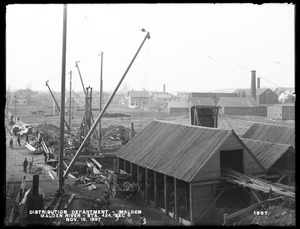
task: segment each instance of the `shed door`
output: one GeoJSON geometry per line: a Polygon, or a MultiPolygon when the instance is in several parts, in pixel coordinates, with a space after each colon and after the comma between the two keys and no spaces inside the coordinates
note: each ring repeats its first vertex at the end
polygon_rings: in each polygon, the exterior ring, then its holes
{"type": "Polygon", "coordinates": [[[241,149],[239,150],[228,150],[220,151],[220,166],[223,167],[229,168],[241,173],[244,173],[243,158],[243,150],[241,149]]]}

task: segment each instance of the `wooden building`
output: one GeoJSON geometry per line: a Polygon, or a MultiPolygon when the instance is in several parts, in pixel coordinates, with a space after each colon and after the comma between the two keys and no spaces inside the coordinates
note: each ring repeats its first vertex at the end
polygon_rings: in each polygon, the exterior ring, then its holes
{"type": "Polygon", "coordinates": [[[245,144],[251,151],[256,157],[263,166],[267,172],[267,179],[276,182],[280,182],[284,184],[290,185],[295,182],[295,149],[290,145],[273,143],[241,138],[245,144]]]}
{"type": "Polygon", "coordinates": [[[173,116],[180,116],[189,115],[189,107],[190,107],[188,102],[186,101],[170,101],[167,106],[167,110],[168,110],[170,115],[173,116]]]}
{"type": "MultiPolygon", "coordinates": [[[[256,88],[256,97],[255,99],[258,104],[274,104],[278,103],[278,96],[275,92],[268,88],[256,88]]],[[[238,89],[233,92],[238,93],[240,93],[238,94],[244,93],[246,97],[251,97],[251,89],[238,89]]]]}
{"type": "Polygon", "coordinates": [[[242,136],[242,138],[257,140],[265,142],[275,143],[282,144],[290,145],[295,148],[295,127],[277,125],[267,124],[258,123],[254,123],[242,136]]]}
{"type": "Polygon", "coordinates": [[[267,109],[267,117],[274,119],[285,120],[295,120],[295,106],[293,103],[289,104],[287,103],[283,103],[285,104],[277,104],[272,106],[268,106],[267,109]]]}
{"type": "Polygon", "coordinates": [[[131,90],[133,91],[129,91],[127,95],[128,103],[129,106],[137,106],[139,107],[143,105],[149,101],[149,95],[148,91],[137,91],[131,90]]]}
{"type": "Polygon", "coordinates": [[[167,123],[159,121],[153,121],[139,133],[128,143],[117,152],[117,168],[126,172],[132,174],[133,181],[137,181],[141,188],[139,193],[141,198],[152,205],[159,208],[168,215],[185,225],[193,225],[199,221],[203,213],[215,205],[217,199],[225,192],[224,183],[222,180],[221,167],[225,167],[230,168],[247,175],[257,175],[266,173],[264,168],[248,148],[233,130],[224,130],[213,128],[167,123]]]}
{"type": "Polygon", "coordinates": [[[259,106],[254,99],[255,98],[249,97],[231,97],[233,98],[227,97],[221,97],[218,102],[216,106],[220,106],[220,109],[223,114],[234,115],[252,115],[253,113],[253,109],[259,107],[259,106]]]}

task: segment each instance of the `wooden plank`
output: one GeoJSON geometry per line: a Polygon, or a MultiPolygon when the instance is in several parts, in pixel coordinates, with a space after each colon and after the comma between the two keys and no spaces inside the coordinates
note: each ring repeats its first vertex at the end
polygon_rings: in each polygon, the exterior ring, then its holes
{"type": "Polygon", "coordinates": [[[73,193],[67,202],[64,207],[64,209],[68,209],[67,208],[75,196],[75,194],[73,193]]]}
{"type": "Polygon", "coordinates": [[[276,182],[276,183],[280,183],[280,181],[281,181],[287,176],[285,175],[281,176],[276,182]]]}
{"type": "Polygon", "coordinates": [[[145,202],[148,203],[148,170],[149,169],[145,168],[145,202]]]}
{"type": "Polygon", "coordinates": [[[53,209],[53,210],[57,210],[58,207],[62,200],[61,196],[56,203],[53,209]]]}
{"type": "Polygon", "coordinates": [[[189,183],[189,198],[190,206],[189,204],[190,208],[189,210],[190,214],[190,220],[192,226],[194,224],[193,207],[194,203],[193,205],[193,188],[192,183],[189,183]]]}
{"type": "Polygon", "coordinates": [[[259,203],[262,201],[257,197],[257,196],[253,190],[251,190],[251,192],[259,203]]]}
{"type": "Polygon", "coordinates": [[[97,165],[100,170],[102,169],[102,165],[95,159],[94,158],[90,158],[90,161],[91,159],[94,163],[95,164],[97,165]]]}

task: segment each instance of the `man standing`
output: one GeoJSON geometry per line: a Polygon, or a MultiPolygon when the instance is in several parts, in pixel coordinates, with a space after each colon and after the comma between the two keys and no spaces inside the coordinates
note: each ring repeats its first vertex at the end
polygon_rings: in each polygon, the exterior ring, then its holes
{"type": "Polygon", "coordinates": [[[20,141],[20,137],[18,135],[17,139],[18,145],[21,146],[20,141]]]}
{"type": "Polygon", "coordinates": [[[33,158],[29,163],[29,173],[31,173],[31,169],[33,164],[33,158]]]}
{"type": "Polygon", "coordinates": [[[23,163],[23,169],[26,174],[27,172],[27,170],[28,162],[26,157],[23,163]]]}
{"type": "Polygon", "coordinates": [[[47,156],[46,152],[44,152],[45,160],[45,165],[47,162],[47,156]]]}
{"type": "Polygon", "coordinates": [[[146,219],[143,214],[140,214],[141,227],[142,226],[146,226],[146,219]]]}
{"type": "Polygon", "coordinates": [[[11,137],[10,142],[10,148],[13,148],[13,139],[11,137]]]}
{"type": "Polygon", "coordinates": [[[29,144],[29,138],[27,133],[26,136],[26,143],[29,144]]]}

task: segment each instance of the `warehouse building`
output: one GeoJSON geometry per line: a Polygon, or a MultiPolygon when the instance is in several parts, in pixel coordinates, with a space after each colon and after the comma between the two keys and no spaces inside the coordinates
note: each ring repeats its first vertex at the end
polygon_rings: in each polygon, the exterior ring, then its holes
{"type": "MultiPolygon", "coordinates": [[[[122,148],[117,152],[117,168],[126,172],[132,174],[133,180],[137,182],[141,188],[139,193],[141,198],[152,205],[159,208],[168,215],[185,225],[192,225],[199,221],[199,220],[208,209],[213,206],[220,195],[225,195],[226,193],[222,179],[221,167],[225,167],[230,168],[247,175],[258,175],[266,173],[264,168],[248,148],[233,130],[224,130],[213,128],[167,123],[159,121],[153,121],[122,148]]],[[[235,195],[236,198],[242,198],[241,196],[235,195]]],[[[230,190],[229,194],[235,193],[230,190]]]]}
{"type": "Polygon", "coordinates": [[[255,98],[249,97],[231,97],[233,98],[225,97],[221,97],[216,105],[221,107],[220,109],[223,114],[232,115],[251,115],[253,114],[253,110],[254,108],[258,108],[259,106],[254,99],[255,98]]]}
{"type": "Polygon", "coordinates": [[[285,103],[287,104],[278,104],[270,106],[267,106],[267,117],[274,119],[285,120],[295,120],[295,108],[294,103],[289,104],[285,103]]]}

